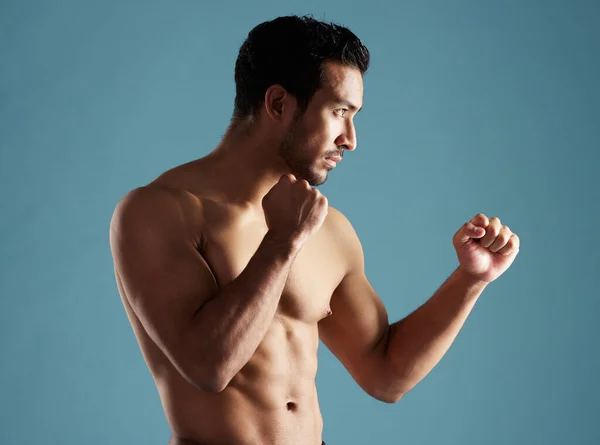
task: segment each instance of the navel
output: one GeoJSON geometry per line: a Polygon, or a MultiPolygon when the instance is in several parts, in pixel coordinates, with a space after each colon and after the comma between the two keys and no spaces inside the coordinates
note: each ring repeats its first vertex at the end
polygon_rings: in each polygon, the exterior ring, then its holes
{"type": "Polygon", "coordinates": [[[297,407],[296,403],[292,402],[287,402],[286,407],[288,411],[294,411],[298,408],[297,407]]]}

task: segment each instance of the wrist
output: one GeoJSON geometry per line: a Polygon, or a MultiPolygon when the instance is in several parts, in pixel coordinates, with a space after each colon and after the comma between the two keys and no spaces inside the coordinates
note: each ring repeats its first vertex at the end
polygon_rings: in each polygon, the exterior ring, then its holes
{"type": "Polygon", "coordinates": [[[479,278],[467,271],[460,264],[455,273],[458,279],[466,285],[470,287],[480,287],[484,288],[490,283],[479,278]]]}
{"type": "Polygon", "coordinates": [[[300,250],[304,243],[305,238],[299,235],[293,235],[282,236],[282,235],[269,230],[262,241],[277,253],[277,254],[286,258],[294,258],[300,250]]]}

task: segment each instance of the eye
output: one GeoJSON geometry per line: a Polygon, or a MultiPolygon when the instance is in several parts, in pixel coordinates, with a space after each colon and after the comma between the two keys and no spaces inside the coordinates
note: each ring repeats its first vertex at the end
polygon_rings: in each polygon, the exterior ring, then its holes
{"type": "Polygon", "coordinates": [[[348,110],[346,109],[339,109],[335,110],[336,113],[337,114],[342,117],[343,117],[348,110]]]}

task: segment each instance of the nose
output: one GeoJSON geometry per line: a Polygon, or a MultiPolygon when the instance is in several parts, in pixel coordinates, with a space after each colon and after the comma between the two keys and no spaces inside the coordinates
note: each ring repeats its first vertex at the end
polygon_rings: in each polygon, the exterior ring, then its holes
{"type": "Polygon", "coordinates": [[[349,118],[343,132],[336,141],[336,145],[339,147],[343,147],[345,150],[352,151],[356,149],[357,143],[356,130],[354,124],[349,118]]]}

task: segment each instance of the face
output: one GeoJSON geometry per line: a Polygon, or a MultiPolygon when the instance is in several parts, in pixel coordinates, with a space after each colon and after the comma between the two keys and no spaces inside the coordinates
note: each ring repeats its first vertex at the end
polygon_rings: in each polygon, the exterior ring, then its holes
{"type": "Polygon", "coordinates": [[[314,186],[322,185],[328,177],[328,172],[332,170],[347,150],[354,150],[356,146],[356,134],[353,119],[362,106],[363,86],[362,75],[359,70],[327,61],[324,65],[324,77],[322,87],[315,93],[303,114],[297,113],[279,149],[279,153],[296,177],[304,179],[314,186]]]}

